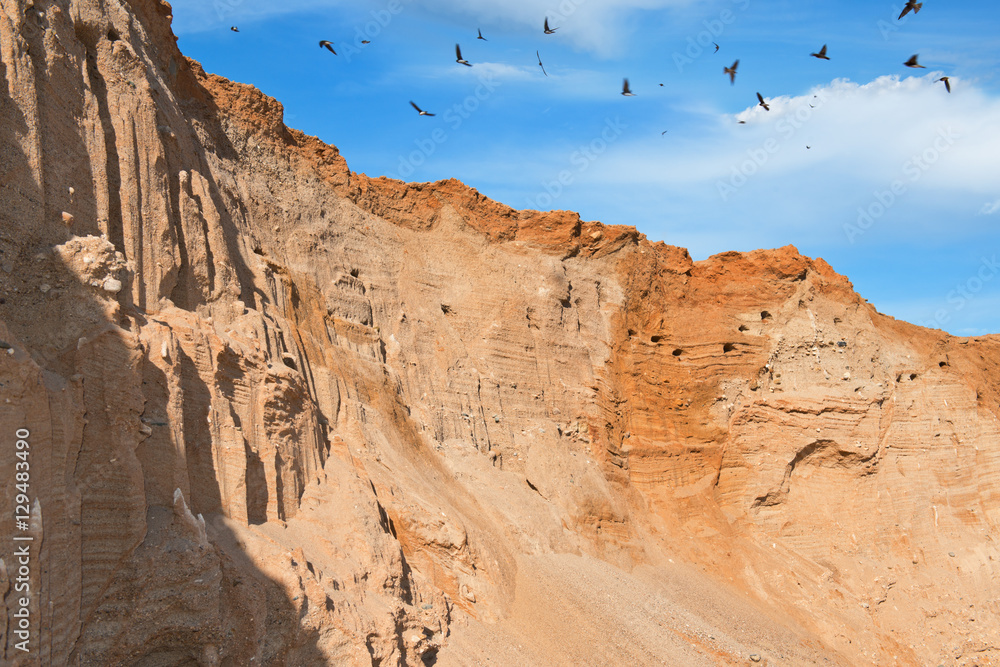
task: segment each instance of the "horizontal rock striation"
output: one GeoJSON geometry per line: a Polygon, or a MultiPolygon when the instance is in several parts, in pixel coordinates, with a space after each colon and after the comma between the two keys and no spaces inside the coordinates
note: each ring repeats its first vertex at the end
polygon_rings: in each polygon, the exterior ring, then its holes
{"type": "MultiPolygon", "coordinates": [[[[1000,337],[958,339],[881,316],[823,261],[802,257],[793,247],[692,260],[686,251],[564,212],[515,211],[455,181],[410,184],[352,173],[336,148],[284,126],[282,106],[253,88],[208,74],[176,49],[168,4],[151,0],[0,1],[0,480],[15,480],[17,428],[30,431],[30,495],[38,500],[32,530],[31,653],[15,649],[12,540],[0,541],[0,662],[23,665],[169,665],[745,664],[752,653],[766,664],[989,664],[1000,660],[1000,379],[1000,337]]],[[[2,512],[14,514],[14,493],[3,494],[2,512]]]]}

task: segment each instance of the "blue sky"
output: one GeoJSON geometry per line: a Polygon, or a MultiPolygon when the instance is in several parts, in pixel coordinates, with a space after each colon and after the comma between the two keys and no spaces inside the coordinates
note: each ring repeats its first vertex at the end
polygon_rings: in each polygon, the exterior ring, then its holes
{"type": "Polygon", "coordinates": [[[962,336],[1000,332],[1000,5],[980,0],[960,3],[926,0],[920,13],[896,20],[904,2],[745,0],[468,0],[285,0],[174,0],[174,27],[181,49],[210,71],[255,86],[284,103],[286,123],[338,146],[353,171],[423,182],[454,177],[515,208],[577,210],[584,219],[635,226],[651,239],[689,248],[695,260],[720,252],[795,245],[806,255],[823,258],[853,281],[858,292],[886,314],[962,336]],[[460,43],[470,68],[455,63],[454,44],[460,43]],[[735,85],[721,71],[740,59],[735,85]],[[620,96],[623,77],[629,77],[635,97],[620,96]],[[411,99],[436,117],[421,117],[408,105],[411,99]],[[318,46],[320,38],[333,41],[337,57],[318,46]],[[915,53],[926,70],[902,66],[915,53]],[[811,58],[826,43],[831,61],[811,58]],[[765,96],[771,111],[756,106],[756,92],[765,96]],[[556,34],[541,32],[546,15],[556,34]],[[950,95],[938,78],[951,76],[950,95]],[[549,76],[537,66],[537,49],[549,76]]]}

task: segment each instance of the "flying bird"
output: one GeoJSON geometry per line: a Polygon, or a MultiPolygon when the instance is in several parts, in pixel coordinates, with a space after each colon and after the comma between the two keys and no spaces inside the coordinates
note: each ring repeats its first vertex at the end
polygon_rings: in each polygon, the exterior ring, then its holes
{"type": "Polygon", "coordinates": [[[918,54],[914,54],[909,60],[904,63],[905,66],[912,68],[925,68],[925,66],[918,64],[917,59],[918,61],[918,54]]]}
{"type": "Polygon", "coordinates": [[[544,67],[540,58],[539,52],[536,49],[536,56],[538,59],[538,64],[541,68],[543,72],[544,75],[547,76],[547,72],[545,71],[544,67]]]}
{"type": "Polygon", "coordinates": [[[664,130],[666,131],[661,132],[661,136],[665,135],[668,131],[669,130],[664,130]]]}
{"type": "Polygon", "coordinates": [[[481,29],[477,29],[478,33],[478,35],[477,39],[485,41],[489,41],[484,37],[482,36],[481,29]]]}
{"type": "Polygon", "coordinates": [[[361,43],[364,44],[370,44],[370,40],[362,40],[361,43]]]}
{"type": "Polygon", "coordinates": [[[473,65],[467,61],[463,58],[460,50],[460,46],[456,43],[456,63],[471,67],[473,65]]]}
{"type": "Polygon", "coordinates": [[[824,44],[818,53],[811,53],[810,56],[825,60],[830,60],[830,58],[826,56],[827,50],[827,45],[824,44]]]}
{"type": "Polygon", "coordinates": [[[231,26],[230,30],[234,32],[239,32],[239,30],[237,26],[231,26]]]}
{"type": "Polygon", "coordinates": [[[545,18],[544,27],[544,34],[554,34],[555,30],[558,30],[558,28],[550,29],[547,17],[545,18]]]}
{"type": "Polygon", "coordinates": [[[719,51],[719,47],[720,48],[718,44],[713,42],[713,44],[715,47],[714,53],[719,51]]]}
{"type": "Polygon", "coordinates": [[[623,89],[621,94],[624,96],[635,96],[635,94],[630,90],[629,81],[626,77],[623,82],[623,89]]]}
{"type": "Polygon", "coordinates": [[[897,20],[900,20],[912,10],[913,10],[915,14],[919,12],[923,4],[922,2],[918,3],[913,0],[907,0],[906,4],[903,9],[897,20]]]}
{"type": "Polygon", "coordinates": [[[321,48],[325,48],[335,55],[337,54],[333,47],[331,42],[327,40],[322,40],[318,42],[321,48]]]}
{"type": "Polygon", "coordinates": [[[412,101],[410,101],[411,106],[418,111],[420,116],[435,116],[435,114],[427,112],[421,109],[412,101]]]}
{"type": "Polygon", "coordinates": [[[732,84],[734,85],[735,81],[736,71],[740,60],[736,60],[731,67],[724,67],[724,73],[729,75],[732,84]]]}
{"type": "Polygon", "coordinates": [[[758,91],[757,96],[757,97],[759,101],[759,106],[763,107],[766,111],[769,111],[769,107],[759,92],[758,91]]]}
{"type": "Polygon", "coordinates": [[[950,79],[948,76],[944,76],[937,80],[940,82],[944,82],[947,92],[950,93],[951,91],[950,83],[950,79]]]}

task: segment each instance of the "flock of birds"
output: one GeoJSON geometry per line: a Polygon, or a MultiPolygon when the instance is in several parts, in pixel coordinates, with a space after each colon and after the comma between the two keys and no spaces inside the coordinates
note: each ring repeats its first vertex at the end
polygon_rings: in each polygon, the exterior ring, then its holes
{"type": "MultiPolygon", "coordinates": [[[[913,0],[907,0],[897,20],[901,20],[910,12],[918,14],[924,3],[913,0]]],[[[734,85],[740,60],[736,59],[730,67],[724,67],[724,74],[729,76],[730,82],[734,85]]],[[[460,45],[455,44],[456,62],[461,65],[472,67],[472,63],[463,58],[460,45]]],[[[910,68],[926,68],[918,63],[918,54],[914,54],[902,64],[910,68]]],[[[810,53],[811,57],[829,61],[830,57],[826,54],[828,48],[825,43],[818,52],[810,53]]],[[[621,95],[628,97],[636,96],[630,87],[629,79],[624,77],[621,95]]],[[[319,47],[329,50],[333,55],[337,55],[332,42],[328,40],[319,40],[319,47]]],[[[547,16],[543,24],[543,33],[548,36],[553,34],[560,28],[551,28],[547,16]]],[[[770,108],[761,93],[757,91],[758,106],[769,112],[770,108]]],[[[410,105],[422,116],[435,116],[436,114],[425,111],[411,100],[410,105]]],[[[943,82],[948,93],[951,92],[950,80],[948,76],[944,76],[936,81],[943,82]]],[[[544,75],[548,76],[541,59],[540,52],[536,49],[536,56],[538,64],[544,75]]],[[[483,36],[481,29],[477,29],[477,40],[489,41],[483,36]]],[[[712,42],[715,48],[714,53],[718,52],[720,48],[719,44],[712,42]]],[[[231,31],[239,33],[238,26],[232,26],[231,31]]],[[[362,40],[361,44],[369,44],[370,40],[362,40]]],[[[659,83],[661,87],[665,84],[659,83]]]]}

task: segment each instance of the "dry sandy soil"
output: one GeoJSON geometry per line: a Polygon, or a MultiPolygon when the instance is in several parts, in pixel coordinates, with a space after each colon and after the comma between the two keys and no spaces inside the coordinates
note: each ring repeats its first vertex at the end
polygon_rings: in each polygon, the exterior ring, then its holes
{"type": "MultiPolygon", "coordinates": [[[[455,181],[410,184],[352,173],[335,148],[283,125],[281,104],[256,90],[206,73],[177,50],[166,2],[127,0],[0,1],[0,479],[8,491],[15,474],[16,429],[30,430],[32,499],[31,652],[17,651],[14,541],[0,538],[0,663],[18,665],[1000,665],[1000,337],[960,339],[881,316],[826,264],[785,248],[692,261],[686,251],[564,212],[515,211],[455,181]]],[[[0,512],[13,515],[15,494],[4,492],[0,512]]]]}

